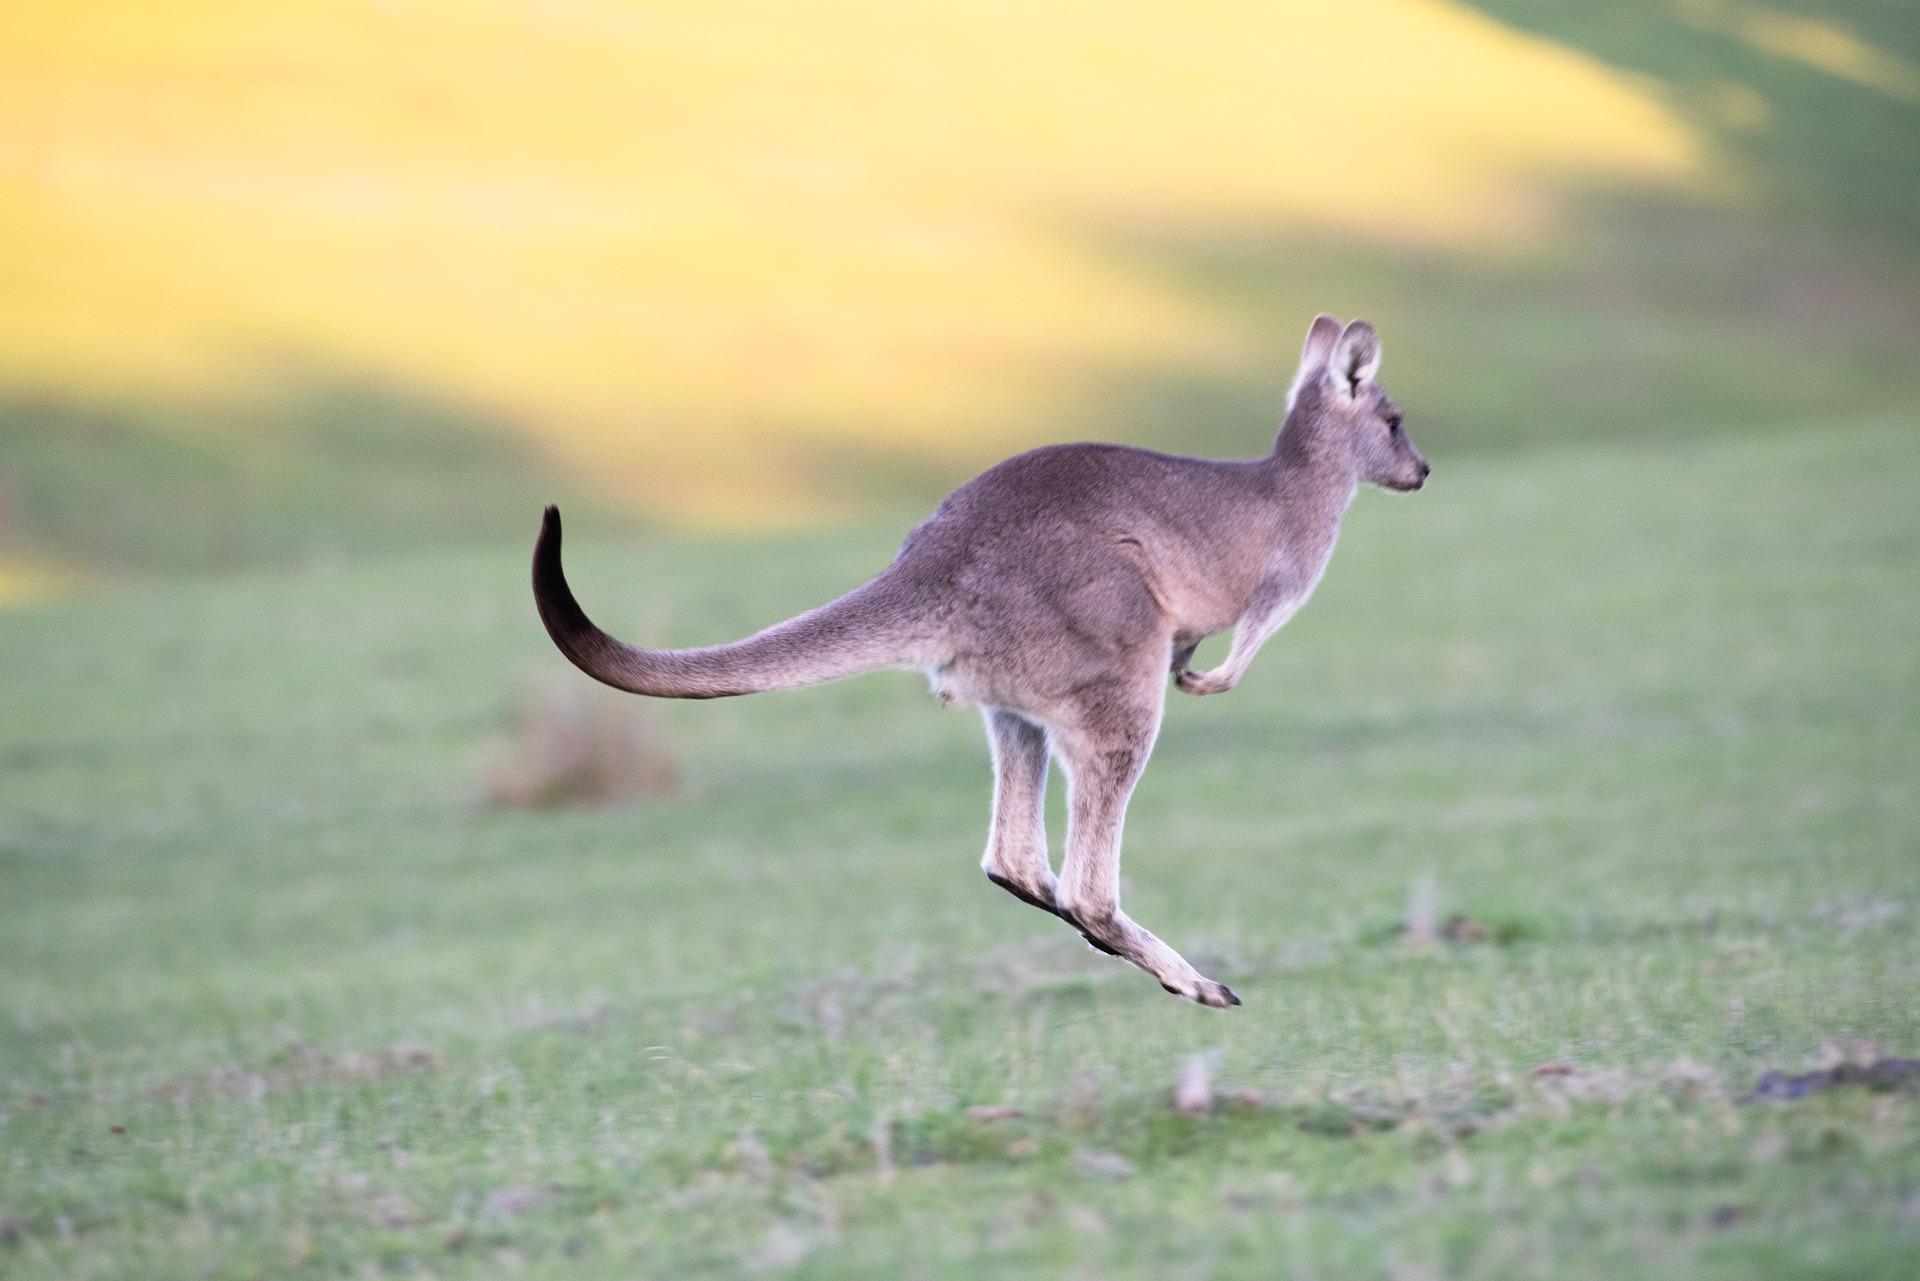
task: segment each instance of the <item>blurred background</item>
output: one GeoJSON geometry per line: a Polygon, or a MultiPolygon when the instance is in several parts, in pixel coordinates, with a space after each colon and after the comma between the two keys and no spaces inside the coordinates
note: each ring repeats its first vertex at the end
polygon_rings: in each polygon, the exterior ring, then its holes
{"type": "Polygon", "coordinates": [[[550,497],[595,527],[771,531],[917,510],[996,457],[1042,442],[1093,436],[1222,455],[1263,450],[1305,321],[1319,309],[1373,318],[1387,336],[1387,378],[1435,460],[1582,440],[1721,432],[1908,406],[1920,392],[1920,23],[1900,0],[1627,0],[1598,12],[1573,0],[1357,0],[1351,4],[1208,3],[1189,10],[1085,4],[689,3],[41,3],[11,5],[0,74],[0,573],[15,595],[63,578],[334,560],[431,543],[523,540],[550,497]]]}
{"type": "Polygon", "coordinates": [[[0,1275],[30,1277],[973,1276],[1912,1278],[1920,1177],[1920,507],[1911,494],[1920,388],[1920,27],[1913,0],[1206,0],[1177,6],[992,0],[6,0],[0,54],[0,1275]],[[1319,310],[1379,325],[1387,386],[1436,471],[1418,496],[1359,495],[1326,583],[1227,698],[1175,697],[1128,821],[1127,910],[1247,1001],[1225,1016],[1180,1002],[979,877],[991,779],[977,715],[938,712],[917,673],[689,706],[604,695],[554,653],[528,599],[527,556],[543,502],[564,506],[571,581],[608,631],[653,645],[727,641],[854,587],[947,490],[1014,450],[1087,437],[1225,457],[1268,450],[1307,324],[1319,310]]]}

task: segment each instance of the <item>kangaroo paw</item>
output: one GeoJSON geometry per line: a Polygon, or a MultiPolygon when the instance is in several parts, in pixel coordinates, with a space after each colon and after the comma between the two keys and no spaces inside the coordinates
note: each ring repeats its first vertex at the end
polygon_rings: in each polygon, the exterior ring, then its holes
{"type": "Polygon", "coordinates": [[[1178,673],[1175,679],[1176,689],[1191,695],[1202,696],[1223,693],[1233,688],[1233,681],[1213,671],[1200,671],[1189,669],[1178,673]]]}

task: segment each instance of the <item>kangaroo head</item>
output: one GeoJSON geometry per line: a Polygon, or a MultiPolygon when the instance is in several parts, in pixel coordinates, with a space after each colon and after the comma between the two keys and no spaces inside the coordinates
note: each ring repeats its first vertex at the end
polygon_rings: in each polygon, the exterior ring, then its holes
{"type": "Polygon", "coordinates": [[[1350,461],[1358,481],[1401,492],[1420,489],[1430,471],[1430,466],[1403,429],[1401,410],[1374,380],[1381,361],[1381,345],[1377,332],[1369,322],[1359,319],[1343,327],[1333,316],[1322,314],[1311,325],[1288,401],[1288,413],[1281,437],[1283,447],[1291,440],[1314,455],[1350,461]]]}

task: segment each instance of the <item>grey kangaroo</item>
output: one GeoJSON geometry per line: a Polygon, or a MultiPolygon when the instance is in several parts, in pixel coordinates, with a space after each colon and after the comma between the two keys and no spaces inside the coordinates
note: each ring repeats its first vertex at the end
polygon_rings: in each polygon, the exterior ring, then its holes
{"type": "Polygon", "coordinates": [[[1373,326],[1320,315],[1311,325],[1274,447],[1264,458],[1224,461],[1170,455],[1111,444],[1052,445],[1004,461],[959,488],[909,534],[891,565],[870,582],[827,604],[729,645],[653,651],[621,643],[594,626],[575,601],[562,572],[560,515],[548,506],[533,555],[533,588],[540,615],[558,649],[587,674],[615,688],[655,697],[716,698],[822,683],[881,668],[924,669],[940,699],[982,707],[996,775],[984,870],[993,884],[1073,925],[1091,946],[1147,970],[1169,992],[1213,1008],[1239,1004],[1238,998],[1120,910],[1119,859],[1125,810],[1161,727],[1166,682],[1193,696],[1227,692],[1241,679],[1262,644],[1306,602],[1329,561],[1343,515],[1361,482],[1405,492],[1421,488],[1431,468],[1402,429],[1402,412],[1374,381],[1382,350],[1373,326]],[[1065,858],[1057,879],[1049,863],[1043,801],[1050,754],[1068,778],[1070,805],[1065,858]],[[1188,668],[1199,642],[1231,627],[1234,635],[1223,663],[1206,671],[1188,668]]]}

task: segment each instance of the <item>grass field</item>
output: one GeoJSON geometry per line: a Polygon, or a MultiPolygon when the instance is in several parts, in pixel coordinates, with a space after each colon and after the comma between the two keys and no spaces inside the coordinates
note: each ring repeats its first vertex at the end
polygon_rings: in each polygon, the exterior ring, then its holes
{"type": "MultiPolygon", "coordinates": [[[[1920,1267],[1920,1096],[1847,1088],[1789,1103],[1742,1103],[1759,1074],[1849,1052],[1919,1052],[1920,832],[1920,510],[1911,497],[1911,416],[1682,440],[1626,439],[1437,463],[1429,491],[1404,501],[1363,495],[1321,595],[1226,698],[1175,701],[1129,827],[1128,907],[1246,999],[1227,1013],[1183,1005],[979,877],[989,779],[978,724],[903,676],[662,711],[691,779],[684,798],[647,807],[524,814],[482,809],[479,778],[520,680],[556,664],[531,612],[520,545],[349,568],[138,585],[0,612],[0,1274],[38,1277],[579,1276],[1911,1277],[1920,1267]],[[1220,1103],[1203,1117],[1170,1108],[1174,1078],[1192,1054],[1209,1055],[1220,1103]],[[1416,946],[1393,928],[1426,899],[1481,937],[1416,946]]],[[[615,631],[687,642],[727,637],[845,589],[885,560],[897,530],[748,541],[677,538],[568,547],[580,595],[615,631]]]]}
{"type": "Polygon", "coordinates": [[[1920,1052],[1920,511],[1910,479],[1920,397],[1920,27],[1905,0],[1372,0],[1148,6],[690,0],[24,2],[0,52],[0,545],[0,1278],[655,1277],[1832,1278],[1920,1276],[1920,1089],[1843,1087],[1783,1102],[1748,1099],[1761,1075],[1920,1052]],[[1226,698],[1175,698],[1129,825],[1127,908],[1246,1000],[1222,1013],[1182,1004],[979,875],[990,781],[980,723],[897,673],[776,697],[655,708],[687,784],[674,800],[526,813],[484,801],[529,688],[579,688],[535,621],[524,566],[541,502],[566,507],[572,579],[598,621],[645,644],[727,640],[861,582],[942,492],[1016,448],[1083,437],[1223,456],[1265,447],[1306,320],[1322,309],[1380,325],[1388,386],[1437,471],[1417,497],[1361,496],[1322,592],[1226,698]],[[1211,1106],[1175,1109],[1175,1081],[1205,1078],[1211,1106]]]}

